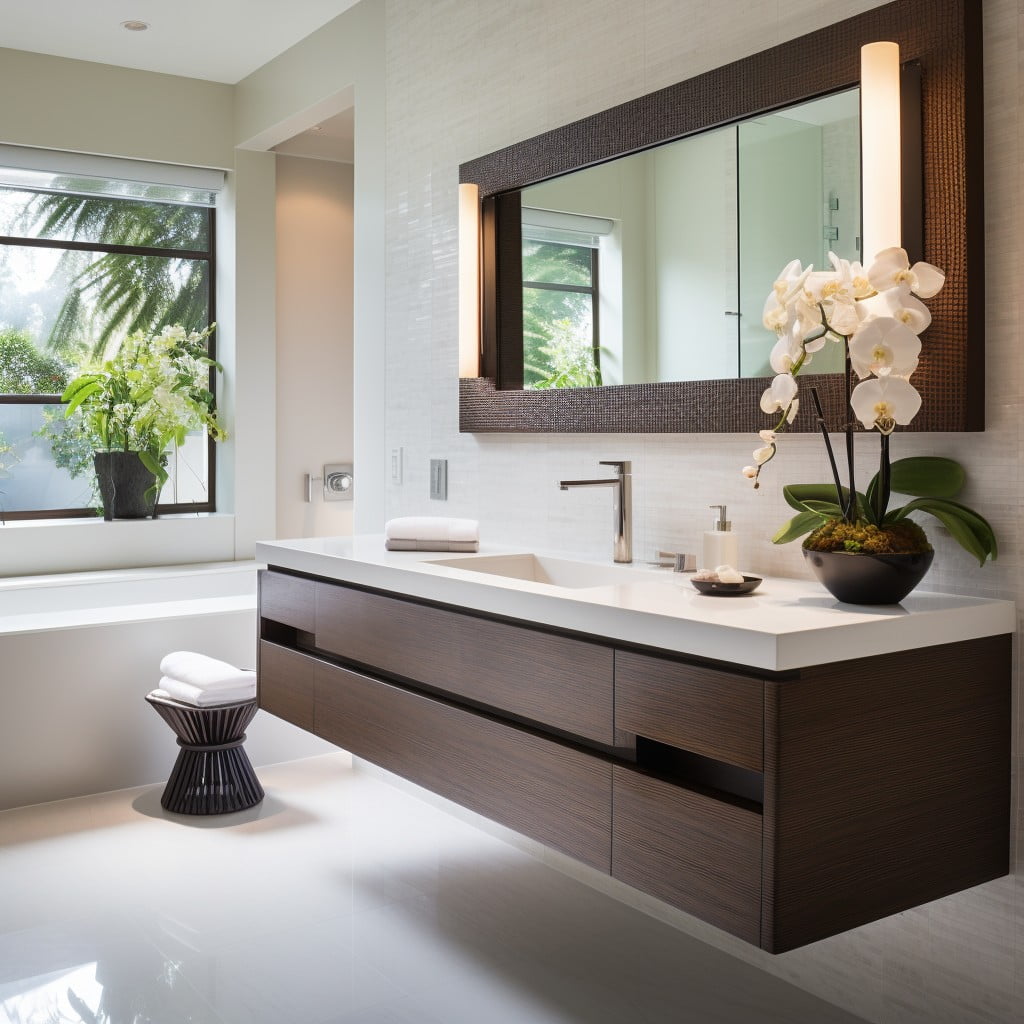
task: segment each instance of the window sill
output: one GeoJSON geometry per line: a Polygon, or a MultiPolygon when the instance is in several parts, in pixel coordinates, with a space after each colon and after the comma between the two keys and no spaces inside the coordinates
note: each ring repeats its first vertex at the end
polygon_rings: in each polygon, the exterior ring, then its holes
{"type": "Polygon", "coordinates": [[[108,523],[99,517],[76,519],[30,520],[11,521],[0,527],[0,577],[4,577],[235,560],[235,516],[227,513],[200,513],[163,516],[154,520],[116,520],[108,523]]]}

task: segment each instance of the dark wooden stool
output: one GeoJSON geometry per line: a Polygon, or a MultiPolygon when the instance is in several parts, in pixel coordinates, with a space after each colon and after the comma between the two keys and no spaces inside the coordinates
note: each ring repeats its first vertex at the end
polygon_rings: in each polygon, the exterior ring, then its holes
{"type": "Polygon", "coordinates": [[[245,730],[257,711],[257,699],[218,705],[195,706],[150,693],[145,698],[175,732],[180,750],[162,795],[160,804],[168,811],[183,814],[223,814],[252,807],[263,799],[264,791],[243,748],[245,730]]]}

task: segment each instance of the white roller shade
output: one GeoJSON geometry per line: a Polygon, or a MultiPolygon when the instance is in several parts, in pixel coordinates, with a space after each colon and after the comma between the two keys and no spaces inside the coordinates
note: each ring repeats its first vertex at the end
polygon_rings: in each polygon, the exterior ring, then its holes
{"type": "Polygon", "coordinates": [[[218,169],[194,167],[0,144],[0,187],[90,195],[115,195],[194,205],[212,206],[224,184],[225,172],[218,169]]]}

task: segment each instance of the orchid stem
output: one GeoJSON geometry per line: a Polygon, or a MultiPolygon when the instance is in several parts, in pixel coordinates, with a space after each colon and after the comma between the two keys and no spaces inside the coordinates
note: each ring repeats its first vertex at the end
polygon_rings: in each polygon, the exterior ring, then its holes
{"type": "Polygon", "coordinates": [[[816,412],[817,421],[823,437],[833,476],[837,495],[837,503],[844,508],[844,518],[845,516],[845,506],[839,474],[818,393],[817,388],[811,386],[810,391],[816,412]]]}
{"type": "Polygon", "coordinates": [[[891,495],[891,466],[889,446],[890,434],[880,433],[880,463],[877,490],[875,496],[875,514],[878,525],[881,526],[888,507],[889,500],[891,495]]]}
{"type": "Polygon", "coordinates": [[[849,416],[851,397],[851,362],[849,352],[849,336],[843,336],[844,348],[846,355],[844,371],[845,409],[847,413],[847,420],[845,430],[845,438],[848,468],[849,498],[847,503],[843,504],[844,518],[848,524],[853,525],[857,520],[857,493],[855,482],[854,449],[853,424],[849,416]]]}

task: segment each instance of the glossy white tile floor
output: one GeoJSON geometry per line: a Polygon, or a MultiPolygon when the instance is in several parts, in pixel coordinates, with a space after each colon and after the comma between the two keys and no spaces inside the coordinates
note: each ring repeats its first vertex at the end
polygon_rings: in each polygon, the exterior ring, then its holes
{"type": "Polygon", "coordinates": [[[159,807],[160,786],[0,812],[0,1024],[180,1024],[546,1024],[550,1022],[722,1024],[853,1022],[855,1018],[559,873],[528,854],[378,779],[351,769],[341,754],[260,770],[267,797],[259,809],[213,819],[168,817],[159,807]]]}

